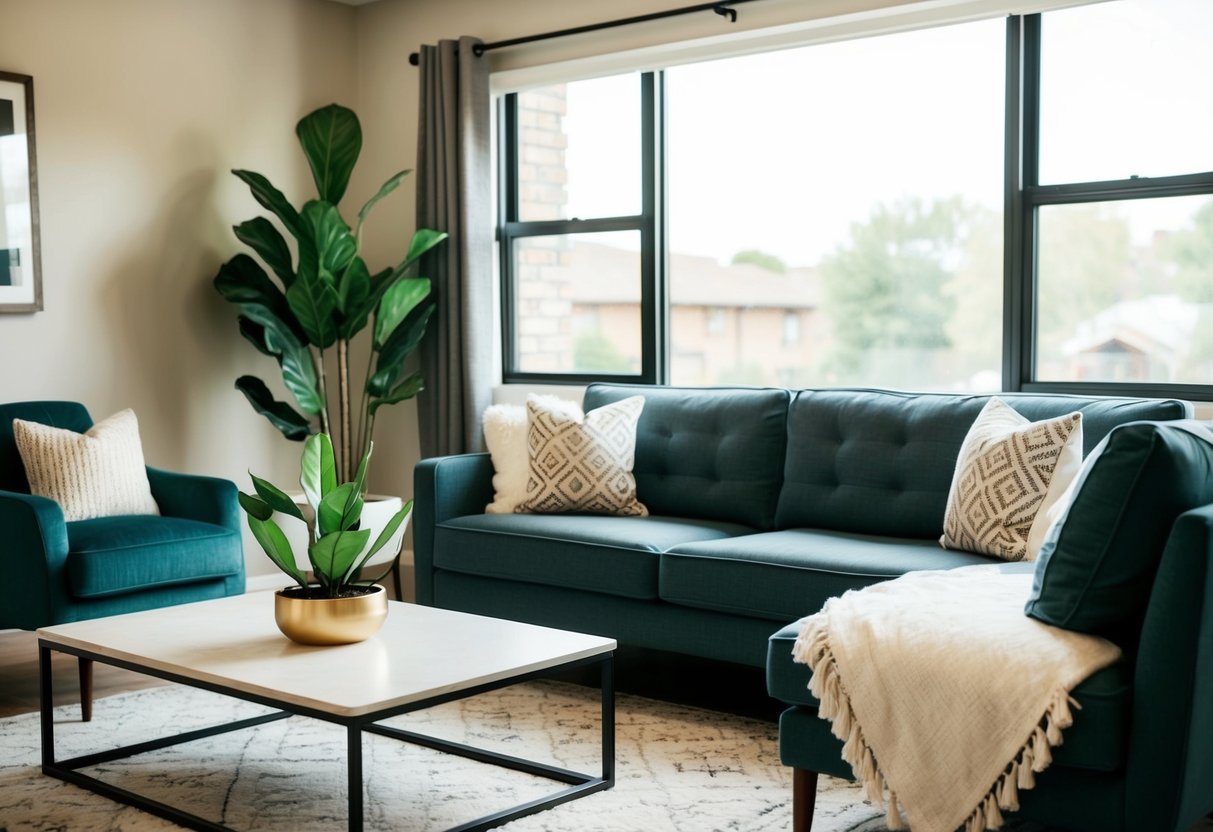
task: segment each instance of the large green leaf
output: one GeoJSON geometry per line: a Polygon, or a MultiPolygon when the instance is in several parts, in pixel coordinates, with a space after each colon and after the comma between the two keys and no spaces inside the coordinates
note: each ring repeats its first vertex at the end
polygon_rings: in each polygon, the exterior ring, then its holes
{"type": "Polygon", "coordinates": [[[383,271],[371,279],[371,292],[360,310],[352,316],[360,319],[368,316],[378,305],[385,292],[406,276],[409,270],[422,255],[445,240],[448,235],[444,232],[438,232],[427,229],[421,229],[415,233],[411,241],[409,252],[405,260],[393,269],[383,271]]]}
{"type": "Polygon", "coordinates": [[[355,256],[337,282],[338,308],[344,317],[339,327],[339,337],[348,340],[352,339],[365,325],[365,318],[361,326],[355,326],[357,319],[348,316],[360,309],[370,293],[371,278],[364,260],[355,256]]]}
{"type": "Polygon", "coordinates": [[[373,415],[380,406],[391,405],[414,397],[424,390],[424,380],[420,372],[414,372],[407,377],[385,397],[372,399],[368,406],[368,412],[373,415]]]}
{"type": "Polygon", "coordinates": [[[261,343],[258,348],[263,352],[277,358],[283,375],[283,382],[304,412],[310,415],[319,414],[324,408],[326,403],[318,380],[310,349],[280,320],[264,307],[253,305],[242,306],[241,329],[246,338],[260,337],[261,343]]]}
{"type": "Polygon", "coordinates": [[[268,179],[261,174],[245,170],[235,170],[231,172],[247,184],[258,203],[270,210],[279,218],[290,233],[298,239],[303,232],[301,221],[297,211],[286,199],[283,194],[270,183],[268,179]]]}
{"type": "Polygon", "coordinates": [[[332,103],[307,115],[297,124],[296,133],[309,163],[320,198],[335,205],[340,202],[361,150],[362,134],[358,119],[352,110],[332,103]]]}
{"type": "Polygon", "coordinates": [[[322,432],[308,438],[301,459],[301,472],[300,483],[308,500],[313,509],[317,509],[324,497],[336,487],[336,468],[332,443],[330,437],[322,432]]]}
{"type": "Polygon", "coordinates": [[[296,566],[290,544],[285,535],[275,521],[271,519],[262,520],[250,514],[248,518],[248,524],[255,538],[272,561],[286,574],[302,586],[306,586],[306,580],[296,566]]]}
{"type": "Polygon", "coordinates": [[[249,473],[256,491],[261,501],[274,511],[294,517],[302,521],[305,519],[299,505],[289,496],[270,482],[249,473]]]}
{"type": "Polygon", "coordinates": [[[297,441],[305,439],[311,433],[311,422],[284,402],[275,400],[263,381],[251,375],[245,375],[238,378],[235,383],[236,388],[242,392],[255,410],[266,418],[289,439],[297,441]]]}
{"type": "Polygon", "coordinates": [[[233,304],[255,304],[263,306],[289,325],[298,326],[284,295],[255,260],[245,254],[238,254],[221,266],[213,281],[213,285],[223,298],[233,304]]]}
{"type": "Polygon", "coordinates": [[[313,200],[305,203],[301,216],[308,229],[318,257],[319,274],[327,280],[331,280],[344,272],[357,253],[357,244],[348,226],[334,205],[323,201],[313,200]]]}
{"type": "Polygon", "coordinates": [[[341,484],[323,498],[317,512],[320,534],[322,535],[335,531],[347,531],[357,525],[361,517],[363,506],[363,498],[354,482],[341,484]]]}
{"type": "Polygon", "coordinates": [[[377,203],[397,188],[405,176],[409,174],[411,170],[402,170],[387,179],[375,195],[367,201],[359,212],[354,236],[361,238],[361,230],[370,212],[377,203]]]}
{"type": "Polygon", "coordinates": [[[367,383],[367,392],[374,396],[386,396],[395,385],[403,369],[406,359],[419,345],[425,334],[428,323],[436,308],[435,303],[430,303],[425,306],[415,309],[404,323],[395,330],[378,353],[375,371],[367,383]]]}
{"type": "Polygon", "coordinates": [[[260,352],[277,359],[278,355],[269,349],[265,342],[265,327],[241,315],[237,320],[240,334],[260,352]]]}
{"type": "Polygon", "coordinates": [[[341,329],[343,333],[342,337],[352,338],[366,327],[370,315],[383,292],[375,287],[386,287],[386,282],[392,273],[392,269],[388,268],[370,277],[366,293],[359,302],[346,307],[347,317],[343,322],[341,329]]]}
{"type": "Polygon", "coordinates": [[[413,310],[429,296],[432,284],[428,278],[402,279],[386,291],[380,303],[376,317],[373,343],[376,349],[381,349],[388,338],[413,310]]]}
{"type": "Polygon", "coordinates": [[[275,226],[266,217],[257,217],[233,227],[237,238],[254,250],[279,278],[284,288],[289,288],[295,278],[291,254],[286,242],[275,226]]]}
{"type": "Polygon", "coordinates": [[[370,458],[373,450],[374,441],[368,441],[366,448],[362,456],[353,481],[357,489],[359,494],[365,496],[366,488],[366,476],[370,458]]]}
{"type": "Polygon", "coordinates": [[[263,500],[253,495],[240,491],[238,494],[238,502],[242,509],[249,515],[260,520],[268,520],[273,514],[273,508],[263,500]]]}
{"type": "Polygon", "coordinates": [[[301,271],[298,279],[286,293],[286,298],[291,310],[299,322],[309,342],[320,349],[326,349],[334,343],[337,337],[337,330],[334,316],[337,306],[337,295],[333,285],[317,276],[301,271]]]}
{"type": "Polygon", "coordinates": [[[412,265],[425,254],[448,238],[449,233],[423,228],[417,230],[412,237],[407,255],[400,268],[402,271],[412,265]]]}
{"type": "Polygon", "coordinates": [[[326,583],[339,585],[343,583],[353,564],[366,545],[371,533],[369,528],[355,531],[337,531],[322,536],[309,547],[309,556],[315,571],[325,577],[326,583]]]}

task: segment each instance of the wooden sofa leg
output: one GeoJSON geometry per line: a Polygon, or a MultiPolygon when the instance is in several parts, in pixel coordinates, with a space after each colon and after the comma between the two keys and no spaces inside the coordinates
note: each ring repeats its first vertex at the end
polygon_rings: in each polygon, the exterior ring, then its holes
{"type": "Polygon", "coordinates": [[[793,832],[810,832],[812,826],[818,777],[817,772],[793,768],[793,832]]]}
{"type": "Polygon", "coordinates": [[[78,661],[78,665],[81,701],[82,721],[86,722],[91,721],[92,715],[93,693],[93,660],[81,657],[78,661]]]}

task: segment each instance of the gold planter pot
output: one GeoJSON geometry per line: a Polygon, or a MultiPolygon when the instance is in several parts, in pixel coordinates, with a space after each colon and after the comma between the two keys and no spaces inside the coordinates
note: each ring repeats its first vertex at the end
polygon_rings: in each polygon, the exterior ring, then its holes
{"type": "Polygon", "coordinates": [[[376,585],[365,595],[341,598],[315,598],[295,597],[284,593],[290,590],[279,590],[275,596],[275,620],[280,631],[294,642],[307,645],[335,645],[355,643],[366,640],[379,630],[388,613],[387,596],[384,587],[376,585]]]}

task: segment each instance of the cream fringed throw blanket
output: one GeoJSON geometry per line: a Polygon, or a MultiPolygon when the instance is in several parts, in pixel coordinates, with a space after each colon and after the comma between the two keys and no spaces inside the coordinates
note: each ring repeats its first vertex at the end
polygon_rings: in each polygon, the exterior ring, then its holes
{"type": "Polygon", "coordinates": [[[1091,674],[1117,660],[1121,650],[1105,639],[1055,628],[1027,617],[1022,610],[1032,584],[1032,574],[1005,574],[995,565],[913,573],[829,600],[822,611],[804,620],[793,654],[795,660],[809,665],[813,672],[809,688],[821,703],[819,715],[831,721],[834,735],[845,742],[843,755],[873,802],[887,802],[889,829],[901,829],[901,808],[914,832],[980,832],[1002,826],[1001,809],[1018,809],[1018,789],[1032,789],[1035,775],[1051,764],[1050,748],[1062,742],[1061,730],[1072,725],[1070,690],[1091,674]]]}

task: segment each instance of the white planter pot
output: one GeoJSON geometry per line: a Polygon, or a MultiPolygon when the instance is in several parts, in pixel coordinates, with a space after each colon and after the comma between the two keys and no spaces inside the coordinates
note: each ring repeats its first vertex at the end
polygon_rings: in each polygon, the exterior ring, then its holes
{"type": "MultiPolygon", "coordinates": [[[[387,523],[401,508],[404,502],[401,497],[394,496],[367,494],[361,520],[361,529],[371,528],[371,532],[366,549],[372,546],[387,523]]],[[[305,572],[310,571],[311,565],[307,556],[307,549],[309,544],[307,527],[304,522],[296,518],[275,512],[274,519],[282,529],[291,545],[297,568],[305,572]]],[[[411,511],[391,538],[367,563],[367,567],[390,563],[400,550],[405,531],[411,516],[411,511]]],[[[293,498],[305,515],[310,517],[311,510],[303,494],[292,494],[293,498]]]]}

